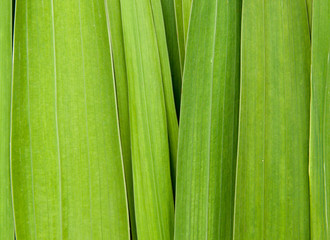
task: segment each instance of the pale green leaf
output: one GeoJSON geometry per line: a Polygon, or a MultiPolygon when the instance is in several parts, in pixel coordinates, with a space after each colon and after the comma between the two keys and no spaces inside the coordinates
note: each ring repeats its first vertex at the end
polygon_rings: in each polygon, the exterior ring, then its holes
{"type": "Polygon", "coordinates": [[[12,180],[14,201],[15,223],[17,240],[44,239],[106,239],[110,236],[114,239],[129,239],[128,213],[116,107],[116,100],[104,4],[104,0],[38,1],[19,0],[17,6],[15,27],[12,123],[12,180]]]}
{"type": "Polygon", "coordinates": [[[132,238],[136,239],[136,234],[135,213],[134,208],[133,185],[132,165],[131,158],[130,135],[129,117],[128,98],[128,92],[126,68],[124,46],[121,15],[120,0],[105,0],[108,29],[110,36],[111,51],[113,58],[114,71],[117,97],[118,109],[119,123],[121,142],[125,173],[130,218],[130,222],[132,238]]]}
{"type": "Polygon", "coordinates": [[[330,2],[327,0],[315,1],[313,3],[313,16],[312,39],[312,59],[311,82],[311,89],[310,146],[310,162],[309,166],[310,180],[310,207],[311,229],[311,240],[326,239],[330,239],[329,225],[330,215],[330,150],[330,37],[329,33],[330,27],[330,2]]]}
{"type": "Polygon", "coordinates": [[[249,1],[244,0],[242,9],[241,89],[237,171],[235,201],[234,226],[234,240],[265,239],[309,239],[309,204],[308,181],[308,145],[309,123],[309,103],[310,45],[310,38],[305,0],[293,1],[280,0],[276,1],[257,0],[249,1]]]}
{"type": "Polygon", "coordinates": [[[170,165],[171,129],[168,112],[170,106],[175,115],[173,96],[171,105],[168,105],[168,91],[172,91],[169,64],[164,55],[167,47],[160,44],[166,43],[164,25],[160,25],[162,18],[160,0],[121,0],[121,4],[123,28],[129,94],[129,105],[131,136],[131,142],[135,208],[138,239],[170,239],[173,233],[174,209],[170,165]],[[168,75],[169,79],[163,78],[168,75]]]}
{"type": "Polygon", "coordinates": [[[10,138],[10,108],[11,96],[12,50],[12,0],[2,0],[0,7],[0,239],[11,240],[9,239],[14,239],[14,233],[13,222],[10,179],[10,146],[9,142],[10,138]]]}
{"type": "Polygon", "coordinates": [[[232,233],[235,170],[237,139],[239,84],[239,59],[241,0],[229,1],[211,0],[213,1],[195,0],[193,2],[189,29],[183,81],[183,88],[179,136],[176,200],[175,225],[175,240],[194,239],[198,240],[207,239],[231,239],[232,233]]]}

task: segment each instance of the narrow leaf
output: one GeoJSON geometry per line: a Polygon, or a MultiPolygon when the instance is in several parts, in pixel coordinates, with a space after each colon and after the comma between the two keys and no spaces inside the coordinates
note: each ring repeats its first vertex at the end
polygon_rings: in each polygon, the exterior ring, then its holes
{"type": "Polygon", "coordinates": [[[234,234],[233,239],[302,239],[309,239],[309,205],[308,182],[308,144],[309,122],[309,102],[310,42],[308,20],[305,1],[274,1],[255,0],[251,1],[243,1],[241,52],[241,86],[238,154],[235,201],[234,226],[234,234]]]}
{"type": "Polygon", "coordinates": [[[17,2],[17,11],[15,27],[12,123],[12,169],[14,204],[17,240],[34,239],[100,239],[110,236],[114,239],[129,239],[128,213],[116,108],[116,102],[106,18],[103,0],[85,1],[76,0],[68,1],[34,1],[22,0],[17,2]]]}
{"type": "Polygon", "coordinates": [[[307,8],[309,23],[310,29],[311,31],[312,25],[312,18],[313,8],[312,10],[313,6],[313,0],[306,0],[307,8]]]}
{"type": "Polygon", "coordinates": [[[170,64],[172,80],[177,115],[179,116],[180,105],[181,97],[181,87],[182,83],[181,79],[182,74],[183,62],[181,62],[180,54],[179,41],[179,35],[177,34],[177,30],[175,12],[174,0],[162,0],[162,9],[165,27],[166,33],[166,40],[167,45],[170,64]]]}
{"type": "Polygon", "coordinates": [[[176,26],[178,43],[179,49],[180,58],[181,66],[181,71],[183,72],[184,65],[185,51],[185,43],[184,39],[185,39],[184,33],[183,20],[182,1],[183,0],[173,0],[174,2],[174,8],[176,23],[175,21],[176,26]]]}
{"type": "Polygon", "coordinates": [[[184,40],[185,44],[187,44],[188,32],[189,25],[191,13],[191,9],[193,0],[181,0],[182,2],[182,16],[183,22],[184,36],[184,40]]]}
{"type": "Polygon", "coordinates": [[[136,239],[136,234],[135,213],[134,208],[133,185],[133,178],[131,157],[130,136],[129,116],[128,99],[128,92],[126,68],[123,35],[121,15],[120,0],[105,0],[107,19],[108,29],[110,36],[111,51],[112,51],[115,76],[116,89],[118,108],[119,123],[121,142],[124,165],[126,183],[130,218],[130,222],[132,238],[136,239]]]}
{"type": "MultiPolygon", "coordinates": [[[[168,68],[166,73],[164,66],[169,66],[169,62],[164,59],[164,46],[159,46],[161,42],[166,42],[164,27],[154,25],[159,24],[159,19],[154,19],[155,11],[161,12],[160,0],[121,0],[123,27],[129,94],[129,106],[131,137],[131,142],[135,208],[138,239],[171,239],[173,232],[174,206],[171,181],[169,136],[171,145],[171,127],[168,121],[167,91],[172,91],[172,87],[164,84],[165,80],[171,83],[171,78],[164,80],[164,76],[171,76],[168,68]]],[[[174,102],[172,97],[172,110],[175,114],[174,102]]]]}
{"type": "Polygon", "coordinates": [[[171,77],[171,72],[166,42],[165,28],[164,25],[161,4],[161,0],[150,0],[150,5],[152,10],[152,14],[154,26],[154,31],[156,35],[157,44],[158,50],[154,49],[155,53],[159,55],[159,59],[161,70],[161,76],[165,102],[166,113],[169,145],[170,148],[171,172],[173,187],[175,189],[177,157],[178,133],[178,122],[175,105],[173,91],[173,87],[171,77]]]}
{"type": "Polygon", "coordinates": [[[211,0],[213,1],[194,0],[188,36],[186,60],[183,82],[182,107],[180,121],[177,178],[175,222],[175,240],[192,239],[200,240],[205,239],[231,239],[232,233],[235,170],[238,122],[239,78],[240,13],[241,0],[229,1],[211,0]]]}
{"type": "Polygon", "coordinates": [[[0,173],[0,239],[14,239],[13,217],[12,210],[10,175],[10,115],[11,89],[12,58],[12,0],[3,0],[0,7],[0,173]]]}
{"type": "Polygon", "coordinates": [[[309,164],[310,182],[310,206],[311,228],[311,240],[322,239],[330,239],[330,230],[329,226],[330,212],[330,132],[330,37],[329,33],[330,25],[330,2],[326,0],[324,1],[315,1],[313,3],[313,16],[312,39],[312,60],[311,83],[311,92],[310,143],[310,160],[309,164]]]}

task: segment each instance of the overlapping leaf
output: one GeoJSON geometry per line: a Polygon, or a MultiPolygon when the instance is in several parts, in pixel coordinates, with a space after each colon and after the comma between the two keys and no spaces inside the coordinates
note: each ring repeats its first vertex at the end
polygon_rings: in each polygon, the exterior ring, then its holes
{"type": "Polygon", "coordinates": [[[174,130],[177,126],[170,71],[166,45],[165,31],[161,11],[161,0],[122,0],[121,4],[126,61],[129,94],[129,105],[131,136],[131,141],[135,208],[138,239],[170,239],[173,233],[174,207],[170,166],[170,156],[173,170],[176,154],[176,135],[174,130]]]}
{"type": "MultiPolygon", "coordinates": [[[[168,138],[170,153],[170,162],[172,181],[172,185],[175,189],[176,173],[176,167],[178,136],[178,122],[175,105],[173,90],[173,86],[171,78],[171,72],[168,53],[166,39],[165,29],[162,11],[161,0],[148,0],[152,11],[153,29],[156,38],[157,44],[157,49],[154,49],[155,53],[154,57],[155,56],[159,55],[159,61],[161,69],[161,74],[162,86],[164,94],[166,114],[168,134],[168,138]]],[[[154,36],[152,33],[146,43],[153,40],[154,36]]],[[[151,68],[149,71],[157,68],[157,60],[155,68],[151,68]]]]}
{"type": "Polygon", "coordinates": [[[168,51],[171,72],[172,78],[173,91],[175,99],[176,110],[178,117],[179,115],[181,96],[182,77],[183,65],[183,61],[181,61],[180,54],[179,35],[177,34],[177,30],[175,12],[175,0],[161,0],[162,8],[162,15],[164,19],[164,23],[166,32],[166,44],[168,51]]]}
{"type": "Polygon", "coordinates": [[[313,0],[306,0],[307,8],[308,15],[309,21],[310,31],[312,27],[312,21],[313,5],[313,0]]]}
{"type": "Polygon", "coordinates": [[[129,117],[128,98],[128,92],[126,68],[124,46],[122,24],[121,15],[120,0],[106,0],[105,2],[109,35],[110,43],[111,48],[110,48],[113,58],[114,72],[116,87],[117,101],[121,142],[125,174],[127,194],[129,206],[130,222],[132,238],[136,240],[136,234],[135,213],[134,208],[133,185],[132,165],[131,158],[130,135],[129,117]]]}
{"type": "Polygon", "coordinates": [[[192,4],[193,0],[181,0],[182,4],[182,18],[183,22],[184,36],[184,41],[186,45],[187,43],[188,33],[190,21],[191,12],[192,4]]]}
{"type": "Polygon", "coordinates": [[[230,239],[232,235],[232,223],[234,196],[234,188],[238,116],[239,82],[240,9],[242,3],[238,0],[229,2],[214,0],[210,1],[194,0],[192,8],[188,38],[183,81],[182,105],[180,121],[178,159],[176,201],[175,226],[174,238],[178,240],[185,239],[230,239]]]}
{"type": "Polygon", "coordinates": [[[183,23],[183,15],[182,4],[182,0],[173,0],[174,2],[174,9],[175,15],[177,36],[179,49],[180,58],[181,66],[182,66],[181,71],[183,71],[185,54],[185,35],[183,23]]]}

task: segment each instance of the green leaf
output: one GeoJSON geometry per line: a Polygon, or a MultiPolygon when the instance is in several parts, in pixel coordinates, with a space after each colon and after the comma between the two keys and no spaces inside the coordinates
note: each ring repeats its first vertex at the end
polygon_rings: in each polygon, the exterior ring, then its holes
{"type": "Polygon", "coordinates": [[[182,1],[183,0],[173,0],[174,2],[174,8],[176,24],[177,37],[178,41],[179,50],[181,66],[181,71],[183,72],[184,65],[185,51],[185,39],[183,21],[182,1]]]}
{"type": "Polygon", "coordinates": [[[308,146],[309,124],[309,103],[310,45],[310,39],[307,14],[305,1],[272,1],[255,0],[251,1],[243,1],[241,52],[241,86],[239,130],[234,222],[234,234],[233,239],[254,239],[309,239],[309,204],[308,181],[308,146]]]}
{"type": "Polygon", "coordinates": [[[133,186],[133,178],[131,157],[130,134],[129,118],[128,97],[128,92],[126,68],[124,46],[123,36],[121,15],[120,0],[105,0],[106,7],[107,21],[111,44],[111,51],[113,58],[114,72],[115,78],[118,109],[119,123],[121,142],[125,173],[130,218],[130,222],[132,238],[136,240],[136,229],[134,205],[133,186]]]}
{"type": "Polygon", "coordinates": [[[313,0],[306,0],[307,7],[308,17],[310,29],[311,31],[312,25],[312,18],[313,8],[312,10],[313,4],[313,0]]]}
{"type": "MultiPolygon", "coordinates": [[[[167,124],[169,145],[170,149],[171,170],[172,182],[173,189],[175,188],[177,159],[178,132],[178,122],[175,105],[173,93],[173,87],[171,77],[171,71],[169,63],[168,50],[167,52],[165,29],[163,20],[161,4],[160,0],[149,0],[152,11],[154,30],[156,36],[158,51],[155,47],[155,54],[159,53],[159,59],[161,70],[161,76],[165,102],[167,124]]],[[[153,71],[154,67],[150,69],[153,71]]],[[[151,39],[147,40],[150,41],[151,39]]]]}
{"type": "Polygon", "coordinates": [[[172,96],[172,102],[169,94],[173,94],[172,90],[169,65],[166,49],[166,42],[164,26],[162,20],[160,0],[121,0],[121,4],[126,61],[129,94],[129,105],[131,136],[131,142],[135,208],[138,239],[170,239],[173,233],[174,205],[172,190],[170,164],[170,150],[172,163],[176,154],[173,149],[176,137],[173,131],[172,119],[176,121],[174,101],[172,96]]]}
{"type": "Polygon", "coordinates": [[[1,2],[0,13],[0,172],[1,170],[0,177],[0,239],[14,239],[13,217],[12,208],[10,178],[10,119],[11,86],[12,60],[12,0],[5,0],[1,2]]]}
{"type": "Polygon", "coordinates": [[[175,239],[194,239],[198,240],[207,239],[231,239],[232,233],[235,170],[237,139],[238,119],[239,81],[239,58],[241,1],[194,0],[188,36],[186,59],[183,81],[183,87],[179,134],[175,224],[175,239]]]}
{"type": "Polygon", "coordinates": [[[313,6],[312,48],[311,89],[310,146],[310,160],[309,164],[310,182],[310,207],[311,229],[311,239],[330,239],[329,219],[330,219],[330,165],[330,37],[329,33],[330,25],[330,2],[326,0],[324,1],[314,1],[313,6]]]}
{"type": "Polygon", "coordinates": [[[182,2],[182,17],[183,21],[184,37],[184,41],[186,45],[187,43],[188,33],[190,21],[191,12],[192,4],[193,0],[181,0],[182,2]]]}
{"type": "Polygon", "coordinates": [[[180,57],[179,39],[179,35],[177,34],[177,30],[175,12],[174,0],[161,0],[164,22],[166,33],[166,40],[167,45],[170,64],[172,78],[173,90],[175,98],[176,112],[179,117],[180,104],[181,98],[181,90],[182,80],[181,82],[183,67],[183,62],[180,57]]]}
{"type": "Polygon", "coordinates": [[[16,239],[100,239],[109,236],[115,239],[129,239],[128,213],[116,107],[116,100],[104,4],[104,0],[86,1],[32,1],[22,0],[17,2],[15,30],[12,122],[12,178],[16,231],[16,239]]]}

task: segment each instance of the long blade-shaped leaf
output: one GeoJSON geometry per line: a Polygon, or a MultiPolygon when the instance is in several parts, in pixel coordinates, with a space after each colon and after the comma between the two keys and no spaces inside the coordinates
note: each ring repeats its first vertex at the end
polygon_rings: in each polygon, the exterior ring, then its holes
{"type": "MultiPolygon", "coordinates": [[[[123,27],[129,94],[129,105],[131,136],[131,141],[135,208],[138,239],[170,239],[173,233],[174,207],[170,173],[170,159],[168,139],[170,135],[170,124],[167,124],[168,113],[165,109],[168,107],[166,97],[166,88],[163,77],[165,64],[159,43],[166,40],[164,29],[163,36],[159,35],[159,28],[154,25],[160,23],[153,17],[153,12],[157,7],[161,14],[160,1],[156,7],[155,1],[145,0],[121,0],[123,27]]],[[[172,100],[173,109],[175,114],[174,101],[172,100]]],[[[169,91],[171,91],[171,85],[169,91]]]]}
{"type": "Polygon", "coordinates": [[[77,0],[67,1],[34,1],[22,0],[17,2],[17,10],[15,27],[12,126],[12,169],[14,204],[17,239],[100,239],[110,236],[114,239],[129,239],[128,214],[117,118],[115,93],[104,4],[104,0],[84,1],[77,0]]]}
{"type": "Polygon", "coordinates": [[[329,226],[330,214],[330,36],[329,32],[330,26],[330,1],[319,1],[315,0],[313,3],[313,16],[312,39],[312,60],[311,83],[311,89],[310,146],[310,163],[309,167],[310,179],[310,199],[311,227],[311,239],[330,239],[330,230],[329,226]]]}
{"type": "Polygon", "coordinates": [[[10,178],[10,164],[9,157],[10,149],[9,145],[10,135],[10,112],[11,90],[12,43],[12,0],[5,0],[1,2],[0,11],[0,239],[14,239],[13,219],[12,210],[10,178]]]}
{"type": "Polygon", "coordinates": [[[189,25],[191,13],[191,9],[193,0],[181,0],[182,2],[182,14],[183,22],[184,36],[184,40],[185,44],[187,44],[188,32],[189,25]]]}
{"type": "Polygon", "coordinates": [[[176,175],[177,155],[178,133],[178,122],[177,118],[175,105],[174,100],[172,83],[171,78],[171,71],[169,61],[168,53],[166,43],[166,38],[162,12],[161,4],[160,0],[151,0],[150,5],[152,9],[152,14],[154,25],[154,29],[156,36],[158,50],[154,49],[155,53],[159,53],[159,59],[161,70],[162,83],[164,94],[167,123],[169,145],[170,149],[171,171],[173,185],[173,189],[175,187],[176,175]]]}
{"type": "Polygon", "coordinates": [[[113,56],[113,61],[114,67],[116,88],[118,107],[119,123],[121,140],[122,152],[124,163],[125,175],[129,208],[131,232],[133,239],[136,239],[136,234],[135,213],[134,208],[133,185],[133,180],[131,156],[130,137],[129,115],[128,100],[128,92],[126,68],[124,46],[122,24],[121,15],[120,0],[105,0],[108,28],[110,36],[109,38],[111,42],[111,49],[113,56]]]}
{"type": "Polygon", "coordinates": [[[313,0],[306,0],[307,8],[309,23],[310,29],[311,31],[312,25],[312,18],[313,8],[312,10],[313,4],[313,0]]]}
{"type": "Polygon", "coordinates": [[[179,50],[181,66],[181,71],[183,71],[185,54],[185,41],[183,21],[182,1],[183,0],[173,0],[174,2],[174,7],[175,17],[176,23],[175,21],[176,27],[177,35],[179,50]]]}
{"type": "Polygon", "coordinates": [[[162,0],[162,10],[164,19],[164,23],[166,32],[166,40],[171,70],[173,90],[174,94],[177,115],[179,115],[181,96],[181,87],[182,83],[181,79],[182,74],[183,62],[181,62],[179,45],[179,41],[177,32],[175,12],[174,0],[162,0]]]}
{"type": "Polygon", "coordinates": [[[184,73],[183,89],[179,139],[176,200],[175,227],[175,239],[231,239],[232,233],[232,226],[237,136],[238,110],[239,82],[240,8],[241,4],[239,0],[227,1],[211,0],[213,1],[194,0],[193,5],[187,45],[186,63],[184,73]]]}
{"type": "Polygon", "coordinates": [[[276,1],[252,0],[254,1],[243,1],[242,26],[241,72],[241,86],[239,132],[234,224],[234,239],[309,239],[309,209],[308,176],[309,89],[310,49],[310,39],[305,0],[289,1],[284,0],[276,1]]]}

